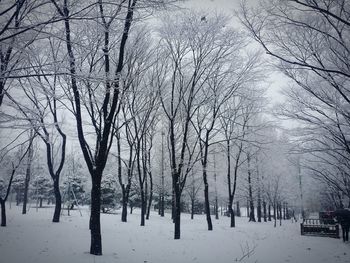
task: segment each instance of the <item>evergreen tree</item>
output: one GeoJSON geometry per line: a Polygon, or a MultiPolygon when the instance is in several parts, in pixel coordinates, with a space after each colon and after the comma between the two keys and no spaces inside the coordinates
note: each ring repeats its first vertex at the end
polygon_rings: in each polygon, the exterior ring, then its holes
{"type": "Polygon", "coordinates": [[[65,200],[69,201],[70,209],[73,209],[75,205],[83,204],[86,198],[85,195],[85,189],[86,179],[81,173],[77,173],[72,176],[71,178],[69,175],[63,183],[64,190],[65,194],[65,200]]]}
{"type": "Polygon", "coordinates": [[[113,175],[109,174],[108,174],[103,177],[103,178],[101,182],[101,212],[106,213],[113,209],[117,208],[119,198],[118,197],[118,184],[117,180],[113,175]]]}
{"type": "Polygon", "coordinates": [[[39,202],[39,206],[42,207],[42,203],[44,199],[49,200],[52,196],[53,198],[53,187],[52,180],[48,177],[42,174],[38,174],[40,175],[36,175],[32,182],[31,186],[32,190],[32,197],[39,202]]]}
{"type": "Polygon", "coordinates": [[[12,188],[13,190],[16,194],[16,205],[18,206],[23,200],[24,191],[25,185],[25,175],[23,174],[19,174],[15,176],[12,182],[12,188]]]}

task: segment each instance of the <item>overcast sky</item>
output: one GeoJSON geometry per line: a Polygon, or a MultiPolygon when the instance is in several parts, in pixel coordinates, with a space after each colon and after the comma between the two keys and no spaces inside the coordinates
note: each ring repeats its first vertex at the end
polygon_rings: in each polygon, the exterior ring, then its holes
{"type": "MultiPolygon", "coordinates": [[[[185,6],[198,10],[203,10],[205,16],[205,11],[209,12],[213,10],[215,11],[224,12],[230,15],[234,15],[235,11],[239,10],[241,0],[189,0],[185,2],[185,6]]],[[[284,101],[284,97],[281,94],[282,87],[286,86],[288,81],[286,77],[279,73],[271,71],[267,73],[266,78],[266,84],[268,87],[266,94],[271,104],[270,103],[271,108],[276,103],[284,101]]],[[[248,5],[253,5],[257,4],[260,0],[246,0],[248,5]]],[[[235,28],[239,22],[234,20],[233,21],[235,28]]],[[[284,123],[283,121],[283,126],[290,126],[288,122],[284,123]]],[[[266,54],[266,59],[270,59],[266,54]]]]}

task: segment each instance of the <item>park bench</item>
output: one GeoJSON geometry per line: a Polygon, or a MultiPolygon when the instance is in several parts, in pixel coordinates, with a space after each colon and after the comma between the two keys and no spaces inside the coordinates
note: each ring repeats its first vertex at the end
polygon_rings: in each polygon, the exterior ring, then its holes
{"type": "Polygon", "coordinates": [[[327,237],[338,238],[339,238],[339,225],[334,222],[324,222],[324,220],[316,219],[304,219],[302,223],[301,224],[301,235],[323,236],[327,237]]]}

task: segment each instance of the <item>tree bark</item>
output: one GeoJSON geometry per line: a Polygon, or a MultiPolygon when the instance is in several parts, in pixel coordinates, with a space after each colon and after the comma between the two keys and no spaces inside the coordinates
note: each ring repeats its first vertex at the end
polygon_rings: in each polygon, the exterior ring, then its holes
{"type": "Polygon", "coordinates": [[[230,227],[235,227],[235,213],[233,208],[232,207],[232,206],[229,207],[230,217],[230,227]]]}
{"type": "Polygon", "coordinates": [[[102,255],[102,251],[101,230],[100,220],[101,198],[101,183],[102,171],[99,175],[97,171],[96,173],[92,178],[91,201],[91,207],[90,222],[89,226],[91,235],[91,239],[90,254],[97,255],[102,255]]]}
{"type": "Polygon", "coordinates": [[[180,239],[181,235],[180,227],[181,219],[181,192],[180,188],[179,183],[175,183],[175,187],[174,191],[175,191],[174,217],[174,239],[180,239]]]}
{"type": "Polygon", "coordinates": [[[2,200],[0,200],[1,210],[1,226],[4,227],[6,226],[6,204],[5,200],[0,199],[2,200]]]}
{"type": "Polygon", "coordinates": [[[256,222],[255,217],[254,204],[252,192],[251,172],[250,167],[250,156],[249,152],[247,157],[248,167],[248,179],[249,201],[249,205],[250,209],[249,216],[249,222],[254,221],[252,222],[256,222]]]}
{"type": "Polygon", "coordinates": [[[32,143],[34,138],[33,137],[33,130],[31,130],[30,133],[30,145],[28,150],[27,161],[26,173],[25,182],[24,194],[23,201],[22,214],[26,214],[27,210],[28,195],[29,185],[31,174],[31,164],[33,157],[33,148],[32,143]]]}
{"type": "Polygon", "coordinates": [[[261,222],[262,214],[262,209],[261,202],[260,191],[259,189],[258,197],[257,212],[258,222],[261,222]]]}
{"type": "Polygon", "coordinates": [[[194,198],[191,198],[191,220],[195,219],[194,218],[194,206],[195,202],[194,198]]]}
{"type": "Polygon", "coordinates": [[[280,219],[280,227],[282,224],[282,205],[280,202],[278,206],[279,208],[280,213],[279,211],[280,216],[279,221],[280,219]]]}
{"type": "Polygon", "coordinates": [[[276,227],[276,219],[277,221],[276,212],[276,202],[274,202],[273,207],[273,211],[274,215],[273,213],[274,223],[274,227],[276,227]]]}
{"type": "Polygon", "coordinates": [[[122,210],[121,221],[123,222],[127,222],[127,201],[124,199],[126,199],[125,194],[123,194],[122,203],[122,210]]]}
{"type": "Polygon", "coordinates": [[[209,188],[206,175],[206,170],[204,170],[203,172],[204,186],[204,190],[205,204],[206,218],[209,232],[213,230],[213,227],[210,212],[209,192],[209,188]]]}
{"type": "Polygon", "coordinates": [[[239,218],[241,216],[240,207],[239,201],[237,201],[236,204],[236,213],[239,218]]]}
{"type": "MultiPolygon", "coordinates": [[[[148,204],[147,211],[146,219],[148,220],[150,216],[150,212],[152,204],[153,196],[153,179],[152,174],[151,172],[147,173],[149,174],[150,183],[149,198],[148,204]]],[[[150,161],[150,155],[149,157],[149,163],[150,161]]],[[[150,170],[150,165],[149,168],[150,170]]]]}
{"type": "Polygon", "coordinates": [[[56,176],[56,178],[54,180],[54,186],[55,204],[55,208],[52,222],[59,222],[60,218],[61,210],[61,206],[62,202],[61,197],[59,186],[58,176],[56,176]]]}
{"type": "Polygon", "coordinates": [[[264,199],[263,202],[263,214],[264,222],[267,222],[267,214],[266,203],[264,199]]]}

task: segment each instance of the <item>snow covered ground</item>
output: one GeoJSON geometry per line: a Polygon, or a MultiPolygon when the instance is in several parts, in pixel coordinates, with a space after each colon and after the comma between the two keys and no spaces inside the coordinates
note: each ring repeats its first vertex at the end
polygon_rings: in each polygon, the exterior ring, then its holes
{"type": "Polygon", "coordinates": [[[187,214],[182,214],[182,240],[173,240],[173,226],[168,214],[164,219],[154,213],[144,227],[139,226],[139,215],[137,209],[133,215],[128,215],[128,223],[120,223],[120,214],[114,215],[102,215],[102,226],[103,256],[93,256],[88,253],[90,241],[88,226],[88,211],[84,209],[82,218],[76,210],[68,217],[65,210],[60,223],[51,223],[53,208],[42,208],[37,212],[32,207],[27,215],[21,215],[18,207],[12,207],[8,211],[8,226],[0,228],[0,262],[5,263],[88,263],[92,262],[101,263],[180,263],[185,262],[212,263],[238,262],[247,251],[253,250],[249,257],[244,257],[240,262],[277,263],[287,262],[302,263],[350,263],[350,243],[345,244],[339,239],[301,236],[299,223],[294,223],[283,221],[282,227],[274,228],[272,223],[248,223],[246,218],[237,218],[237,228],[229,228],[229,218],[223,216],[218,220],[213,219],[214,225],[214,231],[207,231],[205,217],[201,215],[192,220],[187,214]]]}

